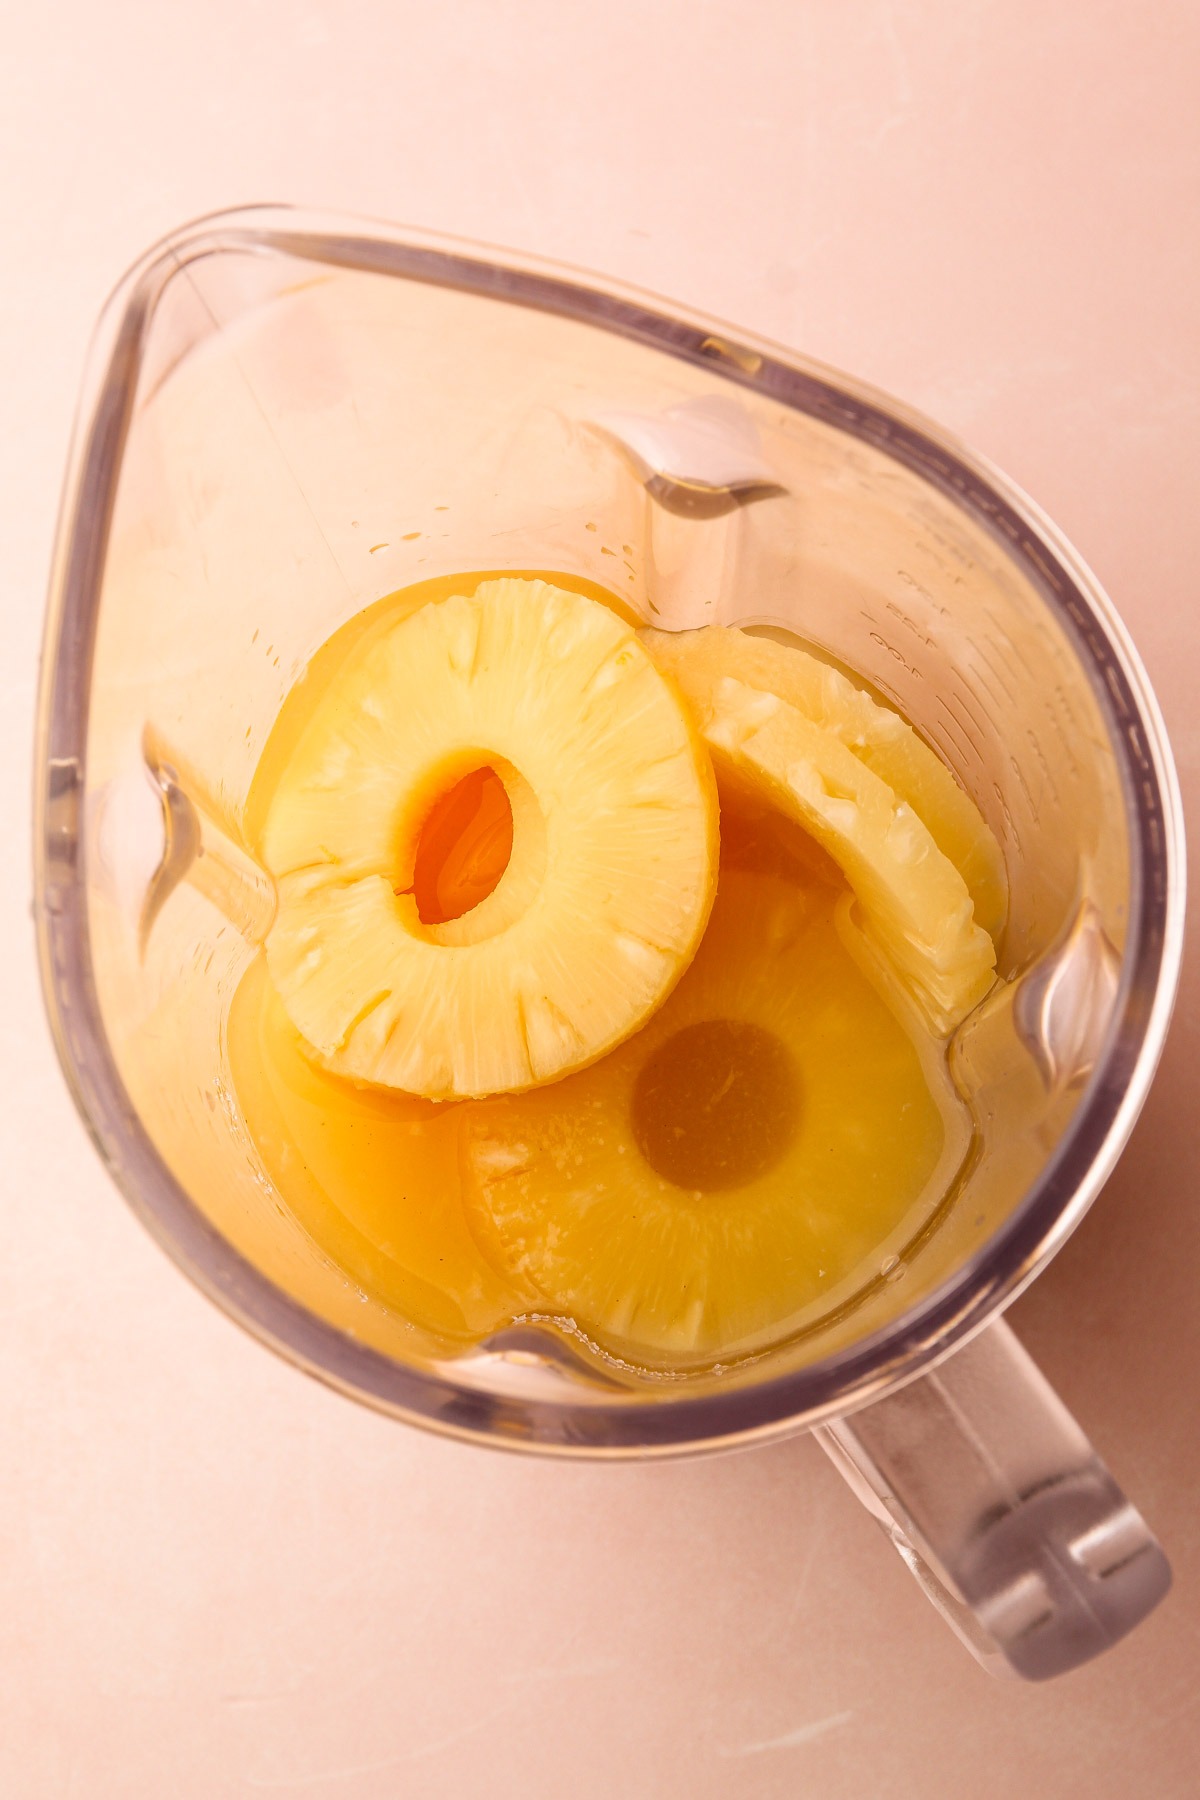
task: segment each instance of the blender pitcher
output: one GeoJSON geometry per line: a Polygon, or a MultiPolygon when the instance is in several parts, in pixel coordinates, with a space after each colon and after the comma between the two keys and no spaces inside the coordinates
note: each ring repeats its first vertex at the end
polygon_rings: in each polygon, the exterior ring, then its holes
{"type": "Polygon", "coordinates": [[[376,226],[260,208],[198,222],[149,252],[108,303],[92,353],[60,525],[43,670],[36,853],[38,923],[45,995],[63,1068],[98,1148],[138,1215],[191,1278],[243,1325],[311,1373],[394,1416],[480,1442],[556,1454],[647,1456],[732,1446],[811,1427],[945,1616],[987,1667],[1038,1679],[1075,1666],[1117,1639],[1155,1605],[1171,1579],[1161,1548],[998,1315],[1074,1229],[1112,1167],[1142,1104],[1161,1048],[1179,971],[1184,879],[1181,809],[1164,729],[1148,681],[1109,601],[1053,527],[1001,477],[926,421],[846,378],[625,289],[507,254],[376,226]],[[254,771],[280,707],[330,634],[379,598],[424,579],[476,570],[551,571],[601,585],[664,630],[720,621],[804,640],[892,701],[952,767],[1002,844],[1011,895],[994,990],[952,1038],[949,1066],[975,1121],[971,1151],[943,1203],[855,1292],[766,1353],[665,1383],[605,1360],[563,1321],[538,1316],[470,1342],[432,1329],[354,1279],[287,1204],[259,1158],[231,1084],[227,1032],[232,997],[272,922],[273,885],[248,852],[245,809],[254,771]]]}

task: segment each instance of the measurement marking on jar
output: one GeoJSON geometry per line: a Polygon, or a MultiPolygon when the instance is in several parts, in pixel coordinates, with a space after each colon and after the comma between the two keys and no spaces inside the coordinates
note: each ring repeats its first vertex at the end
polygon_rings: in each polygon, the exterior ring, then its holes
{"type": "Polygon", "coordinates": [[[986,727],[979,719],[973,710],[964,691],[958,690],[944,697],[943,703],[948,705],[952,703],[966,716],[966,721],[961,721],[964,729],[968,729],[968,723],[982,737],[987,737],[986,727]]]}
{"type": "Polygon", "coordinates": [[[950,724],[941,723],[932,725],[929,733],[935,740],[936,747],[945,751],[948,746],[957,751],[959,758],[969,761],[972,755],[978,755],[973,746],[969,746],[958,736],[962,729],[961,725],[943,704],[943,709],[950,724]]]}
{"type": "MultiPolygon", "coordinates": [[[[1006,675],[1019,684],[1021,675],[1008,664],[1003,646],[993,637],[989,635],[984,641],[997,660],[991,665],[997,678],[1001,680],[1000,671],[1002,666],[1006,675]]],[[[1004,683],[1004,690],[1010,704],[1016,705],[1017,701],[1016,692],[1004,683]]]]}
{"type": "Polygon", "coordinates": [[[921,626],[913,619],[896,603],[890,600],[885,602],[886,610],[908,630],[927,648],[937,650],[936,640],[927,634],[921,626]]]}
{"type": "Polygon", "coordinates": [[[883,634],[876,630],[871,630],[870,635],[873,642],[879,647],[884,650],[915,679],[924,680],[921,670],[908,661],[901,650],[887,639],[883,634]]]}
{"type": "Polygon", "coordinates": [[[1032,727],[1028,727],[1026,733],[1027,740],[1038,764],[1044,783],[1048,789],[1056,806],[1060,801],[1059,793],[1046,757],[1037,734],[1032,727]]]}
{"type": "Polygon", "coordinates": [[[1035,826],[1040,824],[1040,811],[1029,787],[1019,760],[1015,757],[1009,757],[1010,767],[1025,797],[1028,808],[1035,826]]]}
{"type": "MultiPolygon", "coordinates": [[[[973,673],[980,684],[990,690],[990,695],[994,702],[1003,709],[1006,693],[994,667],[985,658],[973,665],[973,673]]],[[[1010,705],[1014,699],[1010,693],[1006,695],[1010,705]]]]}
{"type": "MultiPolygon", "coordinates": [[[[951,609],[935,597],[918,579],[905,569],[897,569],[897,576],[900,581],[910,588],[930,607],[945,619],[951,616],[951,609]]],[[[961,584],[961,576],[952,576],[956,584],[961,584]]]]}
{"type": "Polygon", "coordinates": [[[1020,839],[1014,820],[1003,791],[998,783],[993,783],[992,791],[1000,809],[1004,824],[1005,836],[1010,838],[1015,849],[1020,849],[1020,839]]]}

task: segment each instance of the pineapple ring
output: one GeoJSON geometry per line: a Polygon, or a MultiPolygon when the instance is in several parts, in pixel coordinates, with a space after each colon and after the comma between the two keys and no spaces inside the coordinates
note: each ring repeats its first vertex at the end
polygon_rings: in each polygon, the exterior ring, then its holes
{"type": "Polygon", "coordinates": [[[277,881],[278,911],[266,945],[271,974],[291,1020],[334,1073],[439,1099],[514,1091],[564,1075],[607,1053],[660,1005],[691,958],[707,921],[715,886],[717,803],[711,767],[679,699],[628,625],[598,602],[537,582],[509,578],[419,609],[352,658],[320,701],[279,782],[261,835],[264,860],[277,881]],[[512,857],[493,892],[460,919],[422,922],[411,889],[421,827],[438,797],[469,772],[491,766],[505,783],[513,815],[512,857]]]}
{"type": "Polygon", "coordinates": [[[934,1034],[951,1032],[986,994],[994,982],[995,946],[975,920],[971,898],[960,872],[937,845],[923,820],[831,731],[775,695],[718,673],[706,660],[685,655],[672,660],[671,671],[691,709],[723,788],[746,790],[805,828],[839,866],[855,891],[868,944],[899,975],[934,1034]]]}
{"type": "Polygon", "coordinates": [[[494,1267],[535,1290],[588,1334],[628,1361],[668,1366],[750,1352],[848,1299],[912,1233],[945,1192],[970,1138],[945,1076],[894,1015],[840,938],[846,889],[722,867],[717,902],[701,948],[670,999],[639,1034],[596,1065],[551,1087],[466,1108],[460,1122],[467,1220],[494,1267]]]}
{"type": "Polygon", "coordinates": [[[922,819],[939,847],[962,875],[972,899],[976,921],[996,941],[1007,914],[1007,881],[1001,848],[976,806],[947,767],[901,716],[873,699],[838,670],[798,647],[751,635],[736,627],[711,626],[685,633],[668,633],[646,628],[641,635],[657,664],[687,687],[687,673],[734,678],[756,690],[771,692],[832,733],[922,819]]]}

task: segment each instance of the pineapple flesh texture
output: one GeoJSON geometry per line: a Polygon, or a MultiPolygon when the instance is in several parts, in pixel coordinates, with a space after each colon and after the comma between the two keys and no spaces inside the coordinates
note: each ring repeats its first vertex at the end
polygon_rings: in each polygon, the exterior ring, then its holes
{"type": "MultiPolygon", "coordinates": [[[[941,1198],[969,1142],[961,1110],[929,1056],[859,968],[838,935],[845,886],[723,866],[717,902],[700,951],[669,1000],[643,1030],[599,1064],[549,1087],[464,1108],[461,1120],[465,1210],[483,1250],[508,1279],[533,1288],[609,1352],[636,1363],[669,1367],[749,1353],[846,1301],[878,1274],[888,1247],[902,1249],[923,1205],[941,1198]]],[[[778,860],[767,839],[747,837],[748,850],[778,860]]]]}
{"type": "Polygon", "coordinates": [[[263,858],[277,882],[278,912],[266,946],[272,979],[295,1026],[334,1074],[438,1099],[511,1092],[556,1079],[605,1055],[659,1007],[689,962],[704,931],[716,887],[717,807],[712,767],[673,685],[662,676],[630,626],[597,602],[539,581],[508,579],[420,608],[342,667],[300,738],[278,783],[262,833],[263,858]],[[440,796],[485,765],[503,779],[513,814],[512,858],[492,893],[459,918],[426,924],[411,890],[421,826],[440,796]]]}
{"type": "Polygon", "coordinates": [[[866,944],[900,980],[930,1029],[939,1037],[950,1033],[984,996],[994,981],[995,951],[991,938],[975,921],[971,898],[961,874],[938,846],[923,820],[833,733],[775,695],[713,671],[706,656],[694,661],[685,653],[672,659],[671,672],[693,713],[722,786],[741,787],[803,826],[841,867],[854,892],[866,944]]]}
{"type": "Polygon", "coordinates": [[[659,667],[687,683],[688,676],[732,677],[757,690],[773,693],[835,736],[923,821],[940,849],[961,873],[972,900],[976,922],[997,941],[1007,915],[1007,882],[1000,846],[976,806],[938,756],[896,712],[874,700],[838,670],[800,648],[749,635],[735,627],[711,626],[680,635],[645,629],[641,635],[659,667]]]}

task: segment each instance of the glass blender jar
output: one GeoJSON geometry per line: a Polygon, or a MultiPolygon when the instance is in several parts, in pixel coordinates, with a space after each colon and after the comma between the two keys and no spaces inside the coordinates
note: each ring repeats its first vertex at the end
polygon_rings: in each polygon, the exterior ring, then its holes
{"type": "Polygon", "coordinates": [[[137,1213],[180,1266],[229,1314],[307,1371],[396,1417],[469,1439],[545,1454],[620,1457],[705,1451],[812,1428],[955,1629],[988,1667],[1041,1679],[1095,1655],[1144,1616],[1169,1585],[1167,1561],[1142,1520],[998,1316],[1078,1225],[1129,1135],[1161,1050],[1180,966],[1184,871],[1181,808],[1165,730],[1146,676],[1111,604],[1061,535],[1003,477],[931,424],[860,384],[675,307],[523,257],[359,222],[255,208],[188,226],[146,254],[107,305],[92,352],[64,500],[46,636],[39,729],[36,906],[45,995],[64,1071],[99,1151],[137,1213]],[[662,629],[720,622],[795,634],[871,682],[944,757],[1002,844],[1011,892],[996,989],[957,1031],[948,1054],[979,1127],[968,1167],[933,1220],[845,1304],[764,1355],[664,1385],[611,1365],[555,1320],[525,1320],[476,1343],[450,1342],[358,1290],[292,1213],[256,1155],[230,1076],[226,1030],[232,998],[270,924],[274,896],[242,829],[250,781],[278,710],[323,641],[381,595],[441,573],[548,568],[607,586],[662,629]]]}

